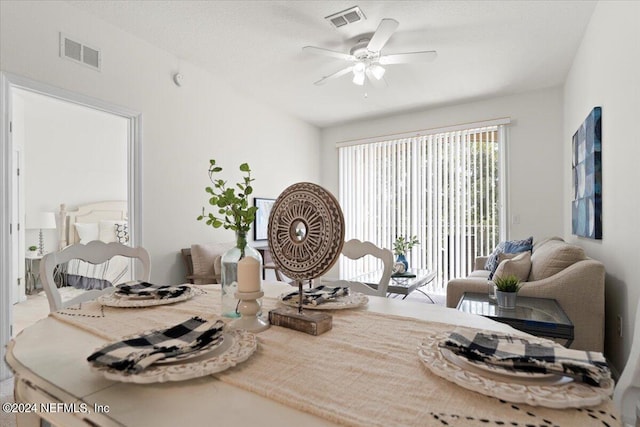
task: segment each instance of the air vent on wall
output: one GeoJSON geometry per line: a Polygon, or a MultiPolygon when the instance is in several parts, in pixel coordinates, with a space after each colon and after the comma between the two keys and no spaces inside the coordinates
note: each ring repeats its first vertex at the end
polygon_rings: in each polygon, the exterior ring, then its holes
{"type": "Polygon", "coordinates": [[[353,7],[345,10],[325,17],[333,26],[337,28],[366,19],[366,17],[358,6],[353,7]]]}
{"type": "Polygon", "coordinates": [[[101,66],[101,54],[100,50],[82,43],[74,40],[62,33],[60,33],[60,57],[66,58],[78,63],[85,65],[97,70],[100,70],[101,66]]]}

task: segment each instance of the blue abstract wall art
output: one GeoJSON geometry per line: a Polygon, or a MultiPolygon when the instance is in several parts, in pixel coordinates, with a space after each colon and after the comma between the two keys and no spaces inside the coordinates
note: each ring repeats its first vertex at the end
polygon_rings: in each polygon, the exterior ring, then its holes
{"type": "Polygon", "coordinates": [[[601,126],[601,107],[594,107],[572,138],[572,166],[574,195],[572,205],[572,233],[579,236],[596,239],[602,239],[602,164],[601,153],[602,149],[601,126]]]}

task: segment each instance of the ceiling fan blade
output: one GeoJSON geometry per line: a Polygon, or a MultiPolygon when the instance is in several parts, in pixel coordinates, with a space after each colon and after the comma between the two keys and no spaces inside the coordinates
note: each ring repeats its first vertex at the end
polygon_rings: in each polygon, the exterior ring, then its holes
{"type": "Polygon", "coordinates": [[[322,85],[326,83],[329,80],[335,79],[340,77],[351,72],[353,70],[353,66],[349,66],[332,74],[328,76],[326,76],[319,80],[315,82],[314,81],[314,85],[322,85]]]}
{"type": "Polygon", "coordinates": [[[312,46],[304,46],[303,50],[310,53],[323,55],[350,61],[354,61],[356,58],[352,55],[326,49],[312,46]]]}
{"type": "Polygon", "coordinates": [[[437,56],[437,51],[422,51],[420,52],[413,52],[397,54],[386,55],[379,57],[379,63],[383,65],[397,64],[406,63],[429,62],[435,60],[437,56]]]}
{"type": "Polygon", "coordinates": [[[368,79],[372,86],[376,88],[386,88],[387,86],[386,81],[382,78],[378,79],[375,77],[370,69],[367,69],[366,72],[368,79]]]}
{"type": "Polygon", "coordinates": [[[384,46],[395,31],[399,24],[397,20],[386,18],[381,21],[373,36],[369,42],[367,46],[367,50],[374,52],[379,52],[384,46]]]}

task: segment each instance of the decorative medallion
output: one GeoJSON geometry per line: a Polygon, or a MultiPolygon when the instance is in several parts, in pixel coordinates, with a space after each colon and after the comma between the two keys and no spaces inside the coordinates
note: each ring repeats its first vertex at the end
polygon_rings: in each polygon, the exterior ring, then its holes
{"type": "Polygon", "coordinates": [[[332,194],[320,186],[312,183],[303,182],[295,184],[285,189],[275,202],[269,217],[268,238],[272,258],[278,269],[289,278],[300,281],[319,277],[326,273],[337,261],[344,243],[344,217],[338,202],[332,194]]]}

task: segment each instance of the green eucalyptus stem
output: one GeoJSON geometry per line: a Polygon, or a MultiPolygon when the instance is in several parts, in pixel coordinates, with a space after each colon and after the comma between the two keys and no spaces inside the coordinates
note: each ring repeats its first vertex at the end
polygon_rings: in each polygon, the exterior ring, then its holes
{"type": "Polygon", "coordinates": [[[239,251],[241,252],[240,259],[243,259],[245,256],[245,251],[247,244],[246,232],[241,231],[237,231],[236,234],[236,247],[241,250],[239,251]]]}
{"type": "Polygon", "coordinates": [[[196,218],[215,228],[223,227],[237,232],[239,237],[242,232],[242,238],[237,237],[237,243],[243,254],[246,246],[246,235],[255,219],[257,207],[249,205],[248,196],[254,192],[251,184],[254,180],[251,176],[251,169],[247,163],[240,164],[239,170],[245,174],[242,181],[230,187],[227,186],[227,181],[213,177],[224,169],[217,165],[215,159],[211,159],[208,171],[209,177],[213,185],[205,188],[206,193],[210,196],[208,201],[214,212],[206,213],[204,207],[201,215],[196,218]]]}
{"type": "Polygon", "coordinates": [[[415,246],[420,244],[418,239],[416,235],[407,238],[403,236],[397,237],[393,244],[393,250],[395,255],[405,255],[415,246]]]}

